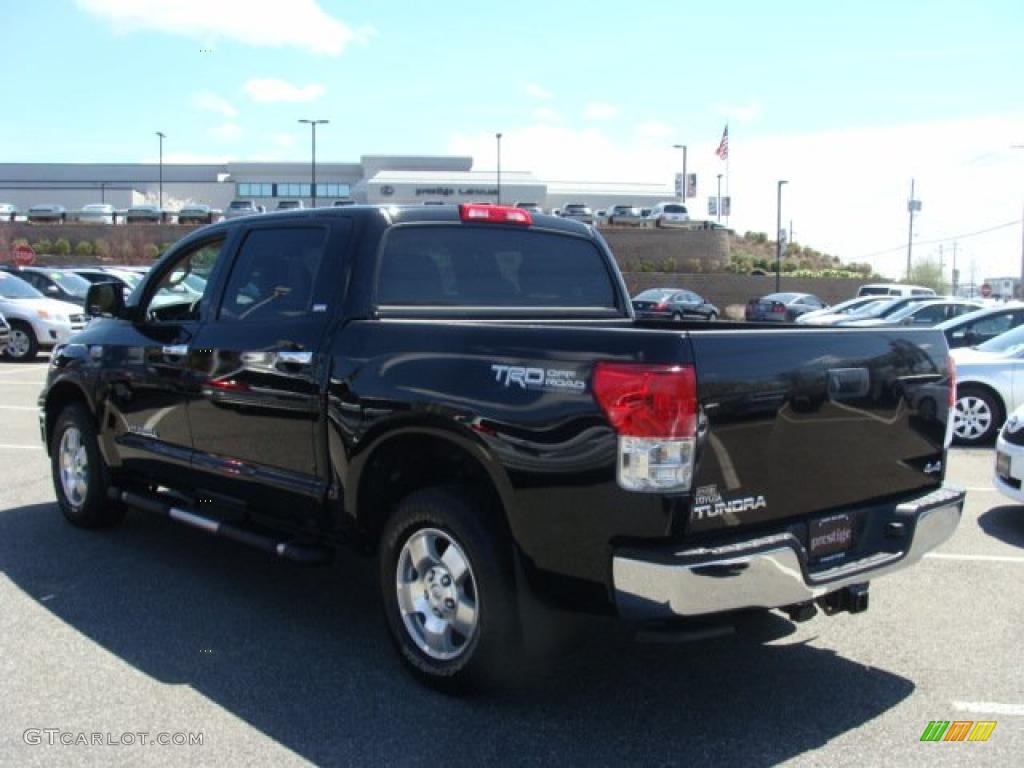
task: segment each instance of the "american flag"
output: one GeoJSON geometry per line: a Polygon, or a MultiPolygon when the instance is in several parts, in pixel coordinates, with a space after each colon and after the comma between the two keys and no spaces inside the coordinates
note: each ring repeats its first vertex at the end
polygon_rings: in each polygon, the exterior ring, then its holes
{"type": "Polygon", "coordinates": [[[728,125],[726,125],[719,145],[716,151],[716,155],[722,160],[727,160],[729,147],[728,142],[728,125]]]}

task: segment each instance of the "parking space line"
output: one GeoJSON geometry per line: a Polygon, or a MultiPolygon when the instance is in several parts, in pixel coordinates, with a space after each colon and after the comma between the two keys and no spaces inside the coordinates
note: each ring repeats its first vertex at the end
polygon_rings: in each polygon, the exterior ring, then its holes
{"type": "Polygon", "coordinates": [[[964,489],[965,491],[973,493],[980,492],[998,492],[996,488],[992,487],[969,487],[964,489]]]}
{"type": "Polygon", "coordinates": [[[34,450],[43,451],[44,447],[41,445],[28,445],[6,444],[0,444],[0,449],[19,450],[34,450]]]}
{"type": "Polygon", "coordinates": [[[0,410],[32,411],[38,411],[38,407],[30,406],[22,406],[0,405],[0,410]]]}
{"type": "Polygon", "coordinates": [[[1017,563],[1024,564],[1024,557],[1014,556],[976,555],[944,553],[926,553],[924,558],[960,561],[994,562],[1005,563],[1017,563]]]}
{"type": "Polygon", "coordinates": [[[1015,716],[1024,716],[1024,705],[1007,704],[992,702],[975,702],[953,701],[952,706],[958,710],[972,713],[1015,716]]]}

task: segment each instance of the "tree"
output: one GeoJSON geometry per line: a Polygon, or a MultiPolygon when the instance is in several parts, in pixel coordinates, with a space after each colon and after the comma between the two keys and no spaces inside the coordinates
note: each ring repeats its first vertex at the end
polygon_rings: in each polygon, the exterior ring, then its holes
{"type": "Polygon", "coordinates": [[[53,252],[58,255],[68,255],[71,251],[70,242],[64,238],[58,238],[53,245],[53,252]]]}
{"type": "Polygon", "coordinates": [[[910,283],[934,289],[938,295],[944,293],[945,283],[940,265],[931,259],[925,259],[912,266],[909,277],[910,283]]]}

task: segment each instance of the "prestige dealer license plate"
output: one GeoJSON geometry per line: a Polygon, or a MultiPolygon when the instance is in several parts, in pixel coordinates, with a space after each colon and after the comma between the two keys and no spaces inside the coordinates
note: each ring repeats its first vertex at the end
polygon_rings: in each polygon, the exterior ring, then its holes
{"type": "Polygon", "coordinates": [[[809,528],[809,552],[812,559],[820,558],[846,551],[852,546],[854,535],[854,515],[847,513],[842,513],[810,521],[809,528]]]}

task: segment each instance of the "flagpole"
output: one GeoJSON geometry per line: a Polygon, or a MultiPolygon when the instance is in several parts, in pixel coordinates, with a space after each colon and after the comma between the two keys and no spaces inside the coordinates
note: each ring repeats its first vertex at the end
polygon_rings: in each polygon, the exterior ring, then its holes
{"type": "MultiPolygon", "coordinates": [[[[729,200],[729,213],[726,217],[726,226],[729,227],[729,220],[731,213],[731,196],[729,182],[729,176],[730,158],[731,152],[726,152],[726,195],[729,200]]],[[[726,131],[728,134],[728,122],[726,125],[726,131]]]]}

